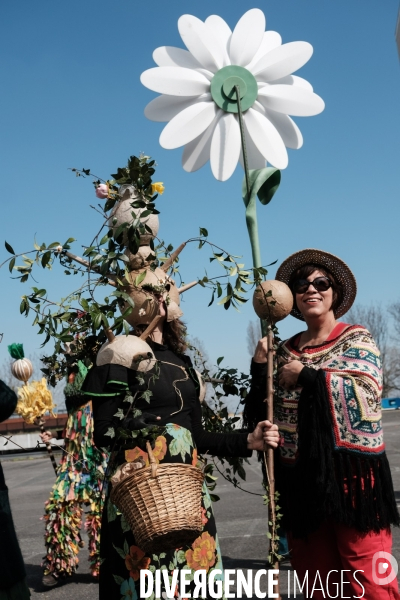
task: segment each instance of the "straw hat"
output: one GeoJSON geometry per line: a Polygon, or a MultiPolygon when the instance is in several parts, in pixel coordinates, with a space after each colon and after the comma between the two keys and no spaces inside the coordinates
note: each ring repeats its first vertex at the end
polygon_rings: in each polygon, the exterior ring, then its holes
{"type": "MultiPolygon", "coordinates": [[[[355,278],[351,270],[341,259],[330,253],[315,249],[304,249],[293,254],[283,261],[276,274],[276,279],[288,284],[292,273],[299,268],[308,264],[320,265],[325,268],[334,275],[338,282],[342,283],[343,289],[343,299],[335,311],[335,317],[338,318],[345,314],[351,307],[355,299],[357,291],[357,287],[355,278]]],[[[301,320],[305,319],[295,305],[290,314],[301,320]]]]}

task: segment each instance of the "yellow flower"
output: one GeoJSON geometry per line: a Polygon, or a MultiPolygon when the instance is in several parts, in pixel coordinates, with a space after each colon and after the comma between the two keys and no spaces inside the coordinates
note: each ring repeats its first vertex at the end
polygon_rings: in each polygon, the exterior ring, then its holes
{"type": "Polygon", "coordinates": [[[158,436],[155,442],[155,446],[153,452],[154,457],[156,458],[157,462],[161,461],[165,456],[167,451],[167,442],[165,437],[163,436],[158,436]]]}
{"type": "Polygon", "coordinates": [[[32,423],[38,418],[42,417],[46,412],[50,412],[52,416],[55,416],[53,411],[56,407],[53,401],[51,392],[47,389],[46,379],[43,377],[41,381],[33,381],[22,386],[18,391],[19,398],[17,403],[16,412],[28,423],[32,423]]]}
{"type": "Polygon", "coordinates": [[[156,182],[152,184],[152,194],[153,196],[156,192],[157,193],[161,195],[163,194],[165,188],[162,182],[156,182]]]}
{"type": "MultiPolygon", "coordinates": [[[[133,448],[125,450],[125,458],[126,462],[132,462],[137,461],[138,458],[142,458],[144,460],[146,468],[150,464],[147,452],[143,451],[138,447],[133,448]]],[[[165,436],[158,436],[155,442],[155,446],[153,450],[153,453],[157,463],[162,460],[165,456],[167,451],[167,444],[165,436]]]]}
{"type": "Polygon", "coordinates": [[[203,532],[201,536],[197,538],[190,549],[186,551],[185,556],[188,566],[194,570],[204,569],[207,571],[215,564],[216,558],[216,548],[215,539],[207,532],[203,532]]]}

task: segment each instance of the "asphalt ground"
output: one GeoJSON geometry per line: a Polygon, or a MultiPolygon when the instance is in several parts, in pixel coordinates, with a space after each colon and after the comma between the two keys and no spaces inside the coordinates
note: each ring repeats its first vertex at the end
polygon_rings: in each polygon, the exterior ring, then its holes
{"type": "MultiPolygon", "coordinates": [[[[45,588],[41,585],[42,571],[40,564],[44,553],[42,516],[44,503],[47,499],[54,480],[54,472],[48,456],[23,456],[14,457],[1,456],[6,481],[9,488],[11,506],[16,527],[27,570],[27,579],[33,600],[98,600],[98,585],[90,576],[86,547],[80,551],[80,564],[77,573],[61,585],[51,589],[45,588]]],[[[247,480],[243,485],[251,494],[236,489],[220,477],[216,491],[221,500],[214,504],[214,509],[225,569],[257,570],[266,568],[266,559],[268,551],[267,530],[267,511],[260,496],[253,494],[261,494],[260,475],[260,467],[254,458],[246,468],[247,480]]],[[[397,500],[400,507],[400,410],[384,412],[383,418],[386,444],[393,477],[397,500]]],[[[282,565],[280,577],[282,600],[287,600],[287,586],[289,565],[282,565]]],[[[393,532],[394,537],[393,554],[400,565],[400,530],[396,528],[393,532]]],[[[87,542],[86,533],[82,532],[83,539],[87,542]]],[[[296,598],[304,598],[298,592],[296,598]]]]}

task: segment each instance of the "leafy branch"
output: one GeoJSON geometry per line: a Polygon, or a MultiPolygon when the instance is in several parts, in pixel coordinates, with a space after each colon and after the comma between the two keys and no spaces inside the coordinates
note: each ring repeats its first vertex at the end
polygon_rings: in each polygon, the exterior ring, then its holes
{"type": "MultiPolygon", "coordinates": [[[[179,277],[179,250],[189,243],[198,243],[199,250],[207,246],[211,251],[210,264],[218,265],[222,272],[216,275],[207,273],[190,285],[197,284],[211,292],[210,307],[215,300],[227,310],[232,306],[237,310],[245,302],[248,291],[267,275],[267,267],[247,269],[239,256],[234,255],[209,240],[207,230],[200,227],[200,235],[189,239],[176,250],[156,237],[147,222],[149,218],[160,213],[156,208],[157,190],[161,191],[162,184],[154,184],[152,180],[155,162],[142,155],[138,157],[131,156],[126,167],[118,168],[112,179],[104,181],[91,173],[90,169],[71,169],[79,177],[92,177],[97,197],[105,202],[92,208],[101,215],[102,223],[88,245],[83,245],[82,258],[71,252],[71,246],[76,240],[70,236],[63,245],[56,241],[39,245],[34,241],[33,248],[18,254],[9,243],[5,241],[5,248],[10,255],[0,266],[8,265],[9,271],[24,284],[32,276],[35,269],[52,269],[59,263],[66,276],[85,277],[85,281],[65,297],[57,301],[49,298],[46,289],[35,286],[21,299],[20,312],[26,317],[33,313],[33,324],[44,337],[43,346],[53,339],[54,347],[53,352],[42,358],[45,365],[43,371],[52,386],[75,370],[80,359],[89,367],[94,363],[97,352],[106,339],[105,331],[112,329],[115,335],[131,332],[127,319],[136,305],[127,290],[140,289],[147,270],[154,271],[163,266],[167,277],[157,285],[151,284],[151,293],[160,294],[167,288],[169,276],[179,277]],[[119,222],[113,215],[129,186],[134,187],[134,197],[130,196],[130,209],[126,222],[119,222]],[[146,267],[138,271],[133,265],[130,257],[136,256],[145,236],[149,239],[150,254],[146,256],[146,267]],[[102,299],[101,289],[106,293],[102,299]]],[[[233,432],[240,421],[236,411],[231,417],[224,403],[226,397],[236,396],[239,404],[246,397],[249,386],[249,375],[222,366],[222,356],[211,372],[203,363],[199,368],[205,380],[210,382],[212,390],[210,397],[202,406],[203,423],[207,431],[233,432]]],[[[239,479],[245,480],[244,459],[220,459],[226,479],[241,489],[239,479]]],[[[207,482],[211,491],[215,487],[214,464],[209,463],[205,468],[207,482]]],[[[136,442],[142,441],[151,433],[147,431],[136,432],[136,442]]],[[[151,400],[148,388],[143,393],[146,399],[151,400]]],[[[125,401],[130,402],[129,394],[125,401]]],[[[125,435],[121,430],[118,435],[125,435]]]]}

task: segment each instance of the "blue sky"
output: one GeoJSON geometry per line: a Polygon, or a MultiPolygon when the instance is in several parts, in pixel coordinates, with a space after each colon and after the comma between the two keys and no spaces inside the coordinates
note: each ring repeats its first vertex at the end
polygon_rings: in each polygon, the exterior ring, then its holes
{"type": "MultiPolygon", "coordinates": [[[[341,256],[352,268],[358,281],[360,303],[385,305],[400,298],[399,269],[399,195],[400,68],[394,36],[398,7],[398,0],[273,0],[266,2],[209,1],[139,2],[132,0],[93,0],[61,2],[20,0],[1,4],[0,74],[2,84],[0,122],[2,205],[0,232],[0,260],[5,260],[4,238],[19,252],[31,249],[34,235],[39,242],[64,241],[69,235],[78,239],[73,248],[78,255],[98,226],[100,217],[89,206],[97,203],[90,180],[76,179],[67,167],[84,167],[105,178],[125,163],[128,156],[142,151],[158,160],[156,180],[163,181],[167,190],[159,200],[161,238],[175,245],[198,234],[199,226],[209,229],[209,239],[252,264],[240,190],[243,173],[239,165],[231,180],[222,184],[213,179],[208,165],[194,174],[185,173],[181,166],[181,150],[162,150],[158,141],[163,124],[149,122],[143,115],[144,106],[156,95],[140,84],[140,72],[153,66],[152,51],[163,44],[184,47],[177,30],[177,18],[186,12],[203,19],[216,12],[233,27],[247,8],[260,7],[266,14],[267,28],[280,32],[284,42],[306,40],[314,46],[314,56],[297,74],[309,80],[327,105],[325,111],[316,117],[295,119],[305,138],[303,149],[289,152],[289,166],[283,173],[281,187],[268,207],[257,205],[263,263],[282,260],[294,251],[307,247],[320,248],[341,256]]],[[[246,339],[247,323],[255,318],[250,301],[240,313],[214,305],[208,309],[209,293],[197,287],[186,293],[183,307],[190,334],[201,339],[212,359],[223,355],[227,364],[247,370],[249,360],[246,339]]],[[[20,297],[32,284],[11,280],[7,268],[0,269],[1,307],[0,331],[4,333],[0,362],[7,358],[6,344],[23,341],[27,355],[38,353],[41,341],[29,319],[19,316],[20,297]]],[[[186,282],[201,276],[209,266],[209,252],[190,247],[181,255],[181,275],[186,282]]],[[[54,300],[65,294],[73,284],[60,268],[50,272],[37,271],[36,278],[54,300]]],[[[296,333],[302,325],[289,317],[280,327],[283,337],[296,333]]],[[[272,267],[269,275],[274,278],[276,267],[272,267]]]]}

